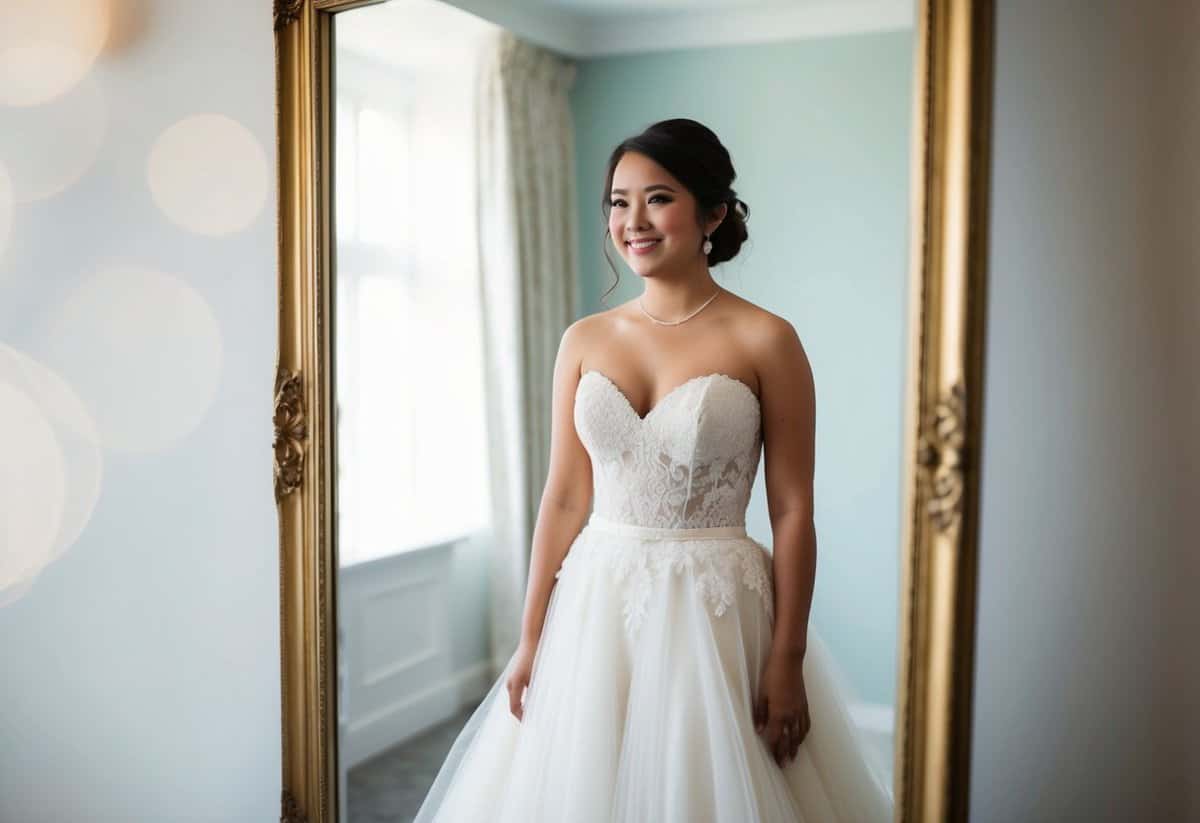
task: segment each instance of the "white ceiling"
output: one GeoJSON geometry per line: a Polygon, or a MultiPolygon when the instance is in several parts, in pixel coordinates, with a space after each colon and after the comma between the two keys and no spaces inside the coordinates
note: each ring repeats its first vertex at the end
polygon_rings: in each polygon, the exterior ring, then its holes
{"type": "Polygon", "coordinates": [[[478,42],[498,30],[496,25],[473,14],[439,0],[392,0],[340,13],[335,20],[335,34],[338,50],[352,52],[382,65],[425,71],[440,64],[467,63],[473,62],[478,42]]]}
{"type": "MultiPolygon", "coordinates": [[[[386,16],[404,25],[403,20],[422,21],[415,29],[429,30],[425,23],[436,24],[436,18],[476,16],[479,32],[487,28],[483,21],[505,27],[525,39],[571,57],[594,57],[688,48],[729,46],[912,28],[914,15],[914,0],[446,0],[388,0],[386,16]]],[[[398,43],[388,40],[388,27],[381,27],[373,38],[368,35],[362,50],[395,54],[398,43]]],[[[426,44],[430,49],[446,50],[461,26],[446,28],[447,37],[426,44]]],[[[375,6],[367,8],[378,15],[382,10],[375,6]]]]}

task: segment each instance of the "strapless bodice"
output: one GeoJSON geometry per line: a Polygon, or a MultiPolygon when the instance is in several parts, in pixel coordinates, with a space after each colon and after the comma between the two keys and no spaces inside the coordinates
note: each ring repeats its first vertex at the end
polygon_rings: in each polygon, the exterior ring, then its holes
{"type": "Polygon", "coordinates": [[[641,418],[621,390],[604,373],[591,369],[581,376],[575,397],[574,420],[577,432],[591,459],[593,470],[594,511],[609,520],[637,525],[670,528],[694,528],[743,525],[761,450],[761,413],[758,398],[744,382],[719,372],[693,377],[673,389],[641,418]]]}

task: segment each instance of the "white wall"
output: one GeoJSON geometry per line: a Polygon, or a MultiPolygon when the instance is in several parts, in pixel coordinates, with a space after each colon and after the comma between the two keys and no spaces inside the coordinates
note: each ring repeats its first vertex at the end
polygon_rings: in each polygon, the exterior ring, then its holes
{"type": "Polygon", "coordinates": [[[997,60],[979,608],[971,818],[981,823],[1017,821],[1200,820],[1195,794],[1188,801],[1184,784],[1195,771],[1198,725],[1184,713],[1185,661],[1197,646],[1194,632],[1185,637],[1197,576],[1184,585],[1179,562],[1196,551],[1195,512],[1195,462],[1188,468],[1179,458],[1196,447],[1197,246],[1175,217],[1187,203],[1195,227],[1196,173],[1183,152],[1196,144],[1197,74],[1165,83],[1167,64],[1195,42],[1195,14],[1186,36],[1184,3],[1073,0],[998,3],[997,60]],[[1185,143],[1174,128],[1186,111],[1192,137],[1185,143]],[[1190,394],[1192,415],[1180,404],[1190,394]],[[1190,500],[1181,483],[1193,482],[1190,500]]]}
{"type": "MultiPolygon", "coordinates": [[[[274,60],[271,3],[224,0],[87,2],[43,5],[53,32],[67,31],[67,19],[53,19],[54,8],[112,8],[110,44],[63,105],[24,110],[0,105],[0,163],[15,177],[50,177],[79,158],[84,173],[56,195],[15,204],[8,243],[0,236],[0,340],[64,378],[97,426],[80,453],[100,458],[99,493],[80,537],[0,613],[0,820],[27,823],[46,821],[266,821],[279,815],[280,770],[278,544],[271,484],[272,392],[276,331],[274,60]],[[233,119],[185,124],[177,157],[151,173],[164,130],[202,112],[233,119]],[[174,196],[196,207],[205,192],[209,207],[187,217],[169,204],[174,196]],[[151,178],[166,206],[152,195],[151,178]]],[[[91,458],[67,460],[68,503],[90,504],[78,476],[97,477],[91,458]]],[[[24,515],[1,487],[0,521],[24,515]]],[[[2,424],[5,451],[28,434],[2,424]]],[[[0,385],[12,377],[11,362],[0,358],[0,385]]],[[[29,544],[0,544],[9,559],[29,544]]],[[[12,6],[0,11],[0,31],[8,27],[12,6]]]]}

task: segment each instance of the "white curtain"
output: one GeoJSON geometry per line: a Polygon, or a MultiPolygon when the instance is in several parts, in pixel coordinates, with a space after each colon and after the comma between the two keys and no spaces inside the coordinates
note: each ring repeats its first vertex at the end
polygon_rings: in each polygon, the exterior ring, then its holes
{"type": "Polygon", "coordinates": [[[518,645],[533,528],[548,468],[553,363],[561,335],[574,318],[577,276],[574,141],[568,94],[575,77],[575,65],[503,31],[487,44],[481,64],[478,117],[479,263],[489,439],[489,457],[494,526],[490,570],[492,660],[498,674],[518,645]]]}

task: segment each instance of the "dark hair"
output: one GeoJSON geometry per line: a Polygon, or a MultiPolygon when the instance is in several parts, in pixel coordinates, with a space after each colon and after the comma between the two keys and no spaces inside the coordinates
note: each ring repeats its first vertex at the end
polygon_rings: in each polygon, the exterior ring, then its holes
{"type": "Polygon", "coordinates": [[[746,224],[750,209],[731,186],[736,176],[729,153],[713,131],[695,120],[677,118],[660,121],[648,127],[639,135],[625,139],[611,153],[608,163],[601,208],[607,221],[611,208],[611,190],[614,173],[621,158],[628,152],[635,152],[646,156],[665,169],[685,186],[696,200],[699,208],[698,221],[709,216],[721,203],[728,206],[726,216],[709,237],[713,247],[707,256],[708,264],[714,266],[733,258],[748,238],[746,224]]]}

